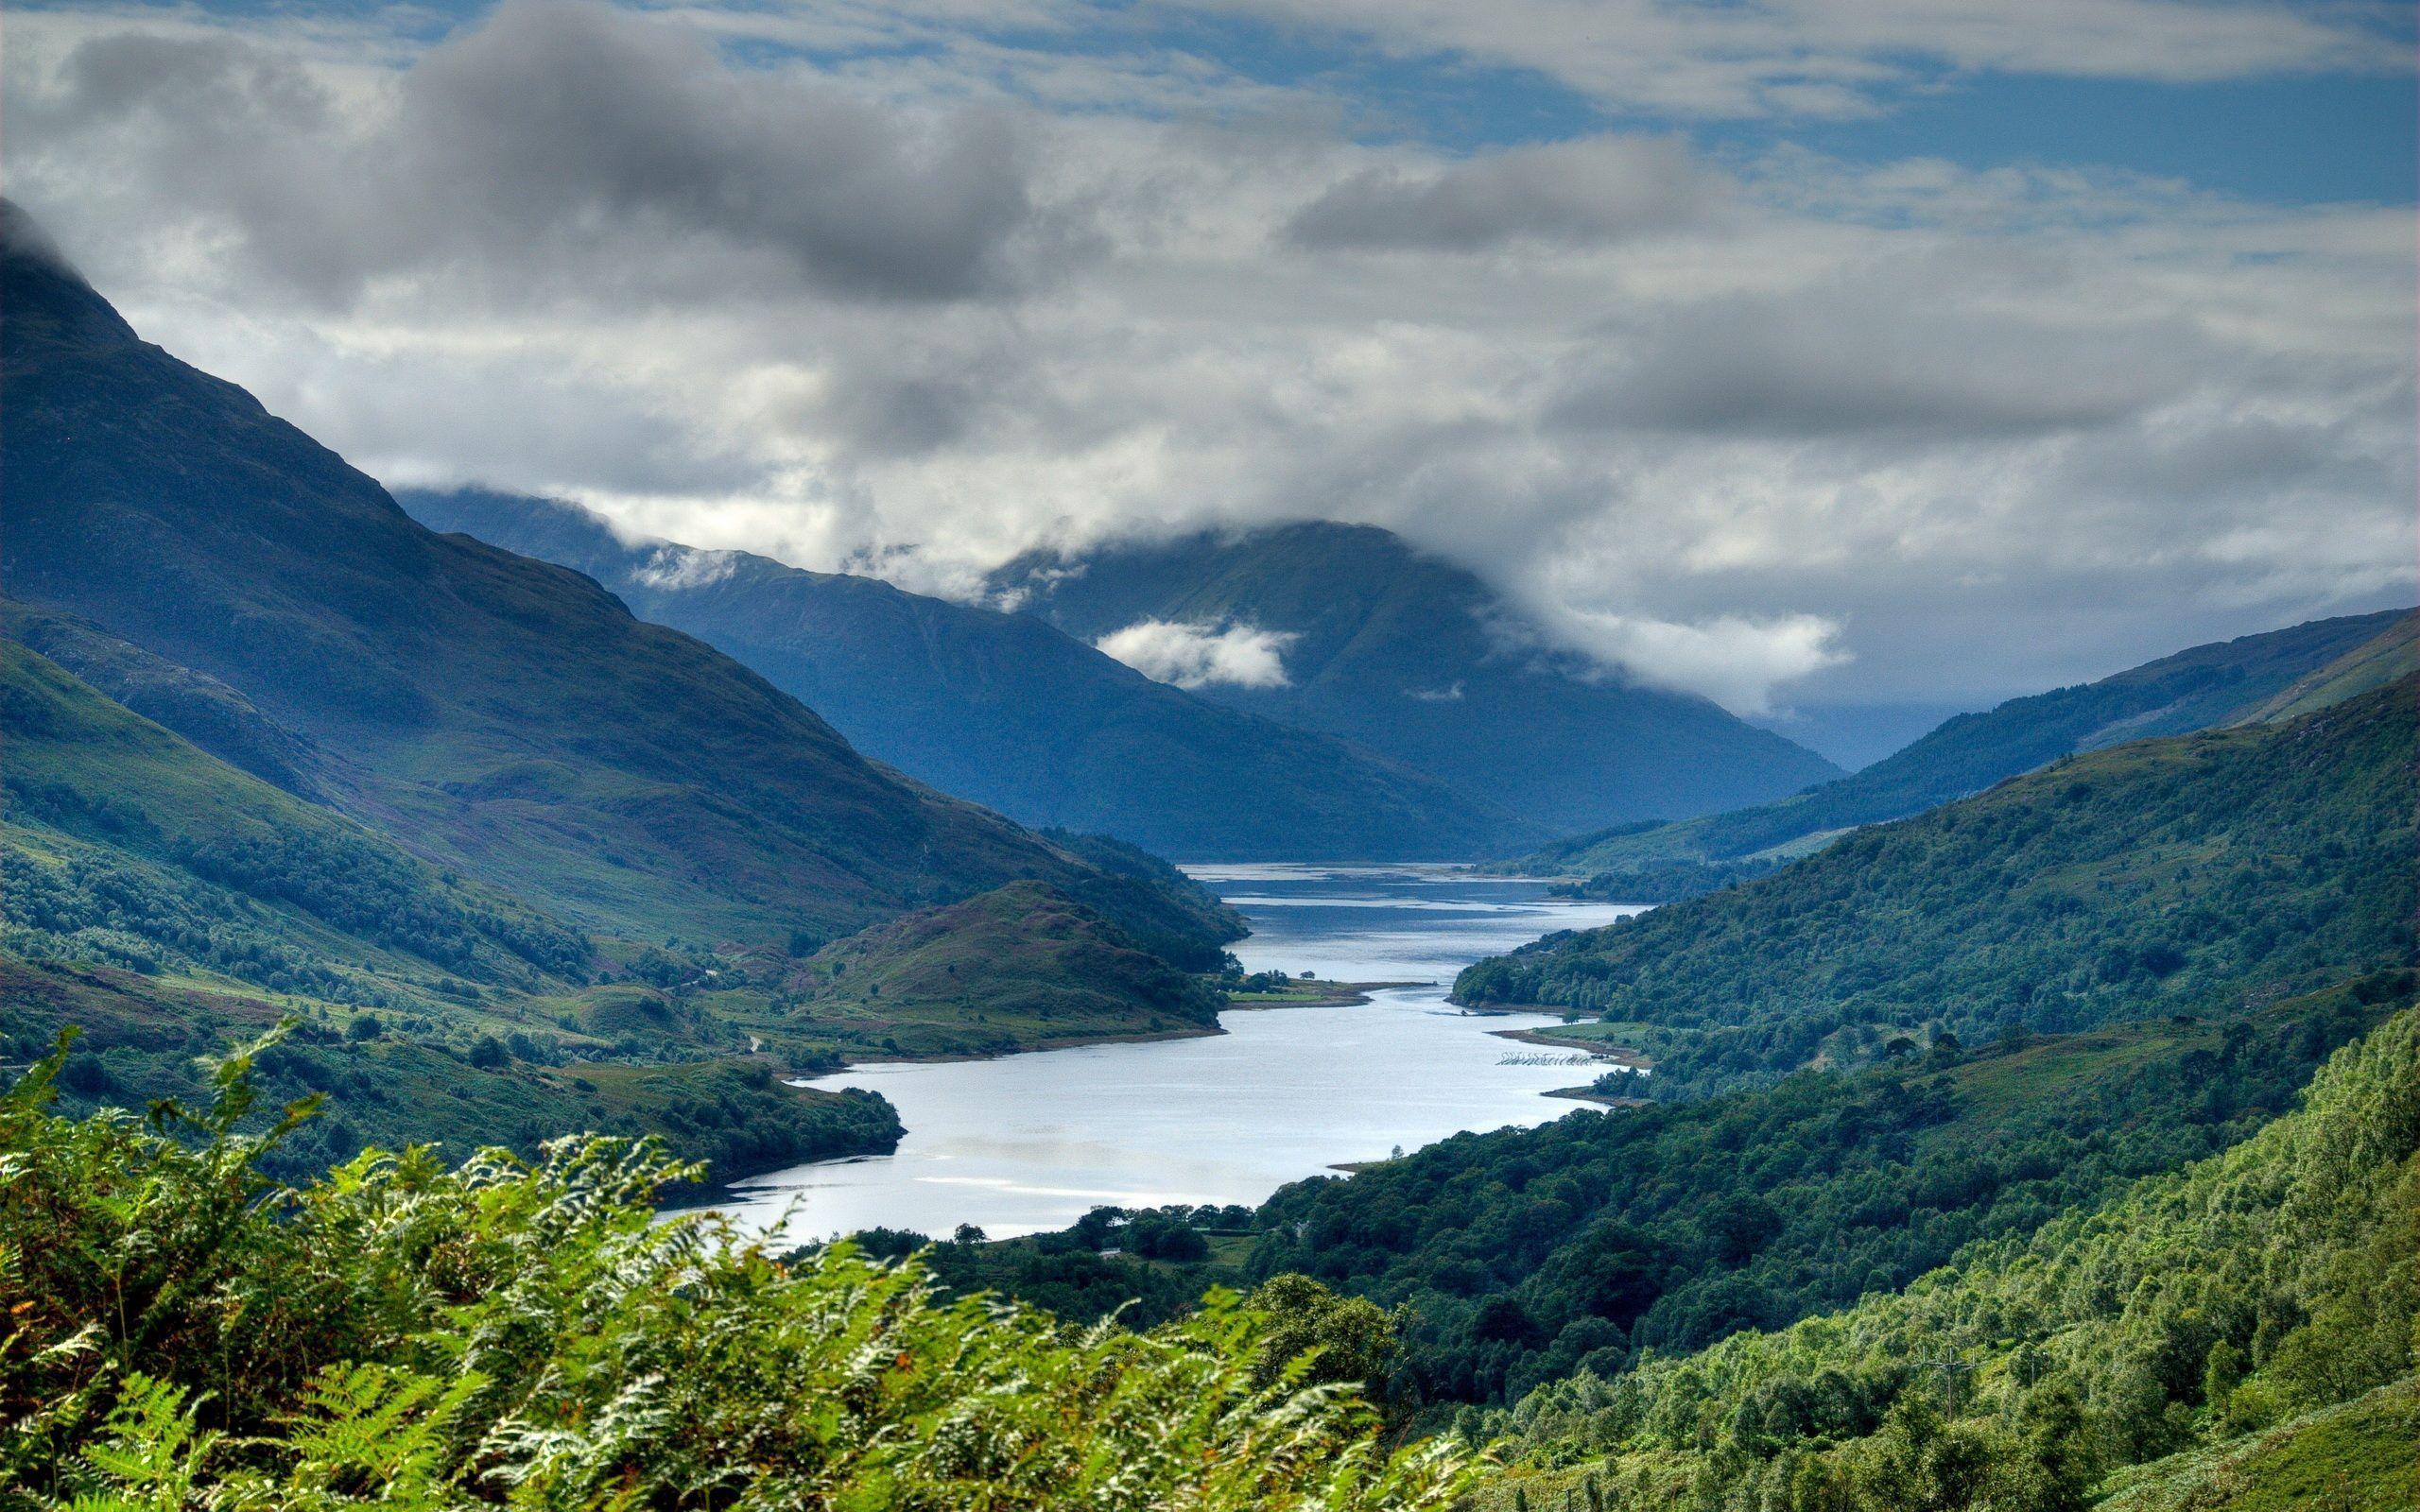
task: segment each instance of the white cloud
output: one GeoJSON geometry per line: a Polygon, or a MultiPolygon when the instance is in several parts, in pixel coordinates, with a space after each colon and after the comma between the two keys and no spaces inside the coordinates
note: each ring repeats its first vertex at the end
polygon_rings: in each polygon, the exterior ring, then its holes
{"type": "Polygon", "coordinates": [[[1512,148],[1494,155],[1411,171],[1399,167],[1365,169],[1331,185],[1289,220],[1287,236],[1298,246],[1321,249],[1477,251],[1525,241],[1581,246],[1616,242],[1664,232],[1703,218],[1717,191],[1712,178],[1683,145],[1670,139],[1619,137],[1512,148]]]}
{"type": "Polygon", "coordinates": [[[658,547],[633,576],[649,587],[664,591],[685,592],[713,586],[731,578],[738,571],[736,552],[693,550],[676,544],[658,547]]]}
{"type": "Polygon", "coordinates": [[[1154,679],[1189,689],[1217,684],[1256,689],[1281,688],[1290,683],[1283,662],[1283,649],[1297,638],[1293,633],[1267,630],[1245,624],[1189,624],[1146,619],[1098,639],[1096,648],[1154,679]]]}
{"type": "Polygon", "coordinates": [[[1702,623],[1686,624],[1587,610],[1564,610],[1548,620],[1549,627],[1573,645],[1605,665],[1625,668],[1650,681],[1707,696],[1737,714],[1759,715],[1772,713],[1774,689],[1851,659],[1839,644],[1840,626],[1819,616],[1803,614],[1762,620],[1728,615],[1702,623]]]}

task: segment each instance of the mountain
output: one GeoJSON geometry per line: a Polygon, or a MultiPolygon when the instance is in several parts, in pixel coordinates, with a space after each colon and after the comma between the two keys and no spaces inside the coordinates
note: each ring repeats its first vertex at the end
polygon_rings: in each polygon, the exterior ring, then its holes
{"type": "Polygon", "coordinates": [[[1194,691],[1235,708],[1353,741],[1558,832],[1650,817],[1676,817],[1761,801],[1839,775],[1832,764],[1701,698],[1624,679],[1548,647],[1478,578],[1372,526],[1308,522],[1250,533],[1106,546],[1075,558],[1034,553],[1003,566],[989,579],[992,593],[1090,644],[1114,637],[1199,651],[1221,643],[1252,653],[1221,680],[1201,680],[1194,691]]]}
{"type": "Polygon", "coordinates": [[[913,594],[873,578],[799,570],[760,556],[617,538],[597,516],[574,505],[481,490],[401,492],[397,501],[423,524],[571,568],[596,579],[644,618],[699,636],[820,712],[860,750],[937,787],[1034,825],[1109,833],[1168,855],[1227,858],[1395,859],[1470,855],[1499,850],[1536,831],[1493,804],[1330,737],[1299,730],[1161,684],[1037,620],[913,594]]]}
{"type": "Polygon", "coordinates": [[[1898,752],[1850,776],[1774,802],[1672,824],[1640,825],[1582,835],[1502,865],[1502,870],[1594,878],[1587,890],[1636,902],[1658,902],[1731,880],[1815,848],[1858,826],[1908,816],[2065,756],[2144,737],[2183,733],[2315,708],[2328,696],[2350,696],[2412,669],[2414,613],[2397,610],[2310,622],[2285,629],[2194,647],[2091,683],[2010,700],[1985,713],[1957,715],[1898,752]],[[1714,868],[1666,892],[1634,897],[1623,889],[1675,880],[1707,863],[1714,868]]]}
{"type": "MultiPolygon", "coordinates": [[[[181,363],[136,334],[12,213],[0,258],[6,402],[0,408],[0,498],[9,522],[5,592],[31,608],[78,619],[242,701],[229,716],[263,741],[262,721],[311,752],[314,792],[445,868],[479,879],[573,924],[624,936],[774,940],[802,932],[828,939],[905,912],[1026,879],[1073,886],[1099,876],[1088,864],[1009,821],[869,761],[800,702],[697,640],[641,621],[586,576],[417,524],[374,483],[234,387],[181,363]]],[[[1148,906],[1150,883],[1114,886],[1148,906]]]]}
{"type": "Polygon", "coordinates": [[[1021,985],[1086,1005],[1070,1024],[976,1023],[942,995],[923,1004],[925,1038],[1011,1049],[1025,1040],[1160,1031],[1214,998],[1189,974],[1217,969],[1241,920],[1169,867],[1104,837],[1045,836],[870,762],[800,702],[694,638],[640,621],[587,576],[418,525],[372,481],[235,389],[148,346],[10,210],[0,211],[0,503],[8,521],[0,665],[9,803],[0,842],[0,1040],[14,1060],[33,1059],[63,1025],[83,1025],[93,1049],[62,1087],[84,1107],[209,1097],[196,1060],[292,1018],[294,1035],[258,1065],[267,1095],[347,1094],[349,1112],[296,1133],[276,1159],[324,1168],[369,1143],[538,1146],[572,1127],[654,1134],[729,1177],[807,1159],[890,1149],[901,1129],[879,1096],[803,1092],[784,1074],[838,1068],[863,1027],[795,1012],[783,983],[829,941],[906,920],[933,937],[981,925],[960,952],[987,951],[1026,919],[1103,950],[1064,949],[1021,961],[1021,985]]]}
{"type": "Polygon", "coordinates": [[[2347,972],[2410,964],[2420,898],[2414,831],[2414,726],[2420,722],[2420,673],[2297,718],[2134,743],[2074,756],[1913,818],[1866,828],[1769,877],[1651,911],[1606,928],[1555,936],[1465,969],[1454,991],[1467,1005],[1562,1006],[1608,1021],[1585,1029],[1646,1045],[1657,1059],[1656,1086],[1696,1091],[1769,1078],[1808,1064],[1855,1064],[1947,1036],[1969,1040],[2011,1030],[2063,1031],[2154,1012],[2219,1012],[2347,972]]]}

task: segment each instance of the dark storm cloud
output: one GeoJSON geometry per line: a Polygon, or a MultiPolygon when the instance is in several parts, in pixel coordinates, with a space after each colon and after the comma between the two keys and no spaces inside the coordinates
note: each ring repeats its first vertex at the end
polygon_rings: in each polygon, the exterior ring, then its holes
{"type": "Polygon", "coordinates": [[[1471,252],[1522,241],[1578,246],[1615,242],[1675,228],[1700,218],[1713,197],[1712,185],[1684,147],[1672,142],[1648,139],[1608,139],[1515,149],[1423,173],[1372,168],[1333,185],[1297,214],[1287,228],[1288,240],[1304,248],[1471,252]]]}
{"type": "Polygon", "coordinates": [[[1859,435],[1989,439],[2101,426],[2127,419],[2190,384],[2201,341],[2189,328],[2165,321],[2101,329],[1925,305],[1921,295],[1875,290],[1807,291],[1784,300],[1748,295],[1702,305],[1646,327],[1570,376],[1549,407],[1553,421],[1572,429],[1622,428],[1738,437],[1807,438],[1859,435]]]}
{"type": "Polygon", "coordinates": [[[998,112],[924,112],[879,104],[816,77],[733,70],[693,31],[569,0],[509,0],[479,28],[434,49],[387,87],[342,98],[295,60],[228,37],[121,34],[86,41],[67,58],[53,94],[27,103],[42,131],[139,146],[132,157],[157,200],[179,206],[210,232],[233,233],[256,264],[329,301],[348,300],[370,279],[471,262],[496,282],[542,283],[567,264],[596,287],[600,249],[641,248],[648,266],[619,271],[633,288],[727,294],[785,283],[846,297],[926,301],[981,294],[1010,282],[1010,244],[1031,220],[1023,132],[998,112]]]}

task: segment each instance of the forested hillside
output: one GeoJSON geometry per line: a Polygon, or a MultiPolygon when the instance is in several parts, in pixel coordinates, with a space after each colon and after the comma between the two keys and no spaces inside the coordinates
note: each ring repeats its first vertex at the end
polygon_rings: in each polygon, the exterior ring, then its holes
{"type": "Polygon", "coordinates": [[[589,574],[647,619],[700,636],[817,710],[863,751],[941,789],[1029,823],[1103,833],[1178,857],[1336,859],[1432,858],[1489,854],[1531,842],[1540,832],[1493,802],[1333,738],[1280,724],[1151,679],[1036,618],[921,596],[871,577],[804,571],[741,551],[701,551],[667,541],[624,542],[595,515],[569,504],[476,490],[401,492],[398,501],[423,523],[589,574]]]}
{"type": "Polygon", "coordinates": [[[2296,720],[2143,742],[2071,758],[1917,818],[1865,830],[1772,876],[1589,932],[1551,937],[1464,971],[1456,996],[1472,1005],[1548,1005],[1600,1018],[1655,1053],[1657,1090],[1692,1092],[1772,1077],[1808,1063],[1856,1064],[1948,1034],[1972,1042],[2012,1027],[2053,1032],[2166,1011],[2221,1012],[2310,987],[2344,973],[2409,963],[2420,881],[2413,866],[2413,734],[2420,687],[2410,678],[2296,720]]]}
{"type": "Polygon", "coordinates": [[[2096,1485],[2115,1485],[2118,1506],[2405,1508],[2420,1485],[2420,1437],[2408,1434],[2420,1319],[2420,1013],[2408,1009],[2335,1057],[2314,1082],[2305,1106],[2234,1149],[2014,1237],[1979,1244],[1911,1287],[1777,1332],[1742,1333],[1702,1352],[1648,1360],[1618,1379],[1584,1373],[1534,1393],[1507,1419],[1516,1470],[1478,1499],[1485,1509],[1577,1505],[1699,1510],[1753,1505],[1802,1512],[1916,1507],[2014,1512],[2081,1506],[2096,1485]]]}
{"type": "Polygon", "coordinates": [[[2122,743],[2306,712],[2411,672],[2411,635],[2420,617],[2405,610],[2319,621],[2189,649],[2091,683],[2011,700],[1984,713],[1957,715],[1908,747],[1853,775],[1764,805],[1674,823],[1644,824],[1576,837],[1503,865],[1506,869],[1531,874],[1582,876],[1591,894],[1641,902],[1664,901],[1638,892],[1642,881],[1674,898],[1737,881],[1742,868],[1758,869],[1822,845],[1842,831],[1915,815],[2066,756],[2122,743]]]}

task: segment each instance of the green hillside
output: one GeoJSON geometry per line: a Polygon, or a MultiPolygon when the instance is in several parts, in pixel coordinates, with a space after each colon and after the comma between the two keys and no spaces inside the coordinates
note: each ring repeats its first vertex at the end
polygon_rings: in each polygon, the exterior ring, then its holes
{"type": "Polygon", "coordinates": [[[2310,673],[2235,718],[2238,723],[2290,718],[2360,695],[2420,671],[2420,613],[2400,616],[2382,632],[2310,673]]]}
{"type": "Polygon", "coordinates": [[[873,578],[804,571],[741,551],[704,552],[665,541],[627,543],[576,505],[481,491],[405,491],[397,498],[419,521],[591,575],[645,618],[700,636],[815,709],[862,751],[938,787],[1029,823],[1104,833],[1176,856],[1381,859],[1501,852],[1541,833],[1494,804],[1336,739],[1278,724],[1153,680],[1035,618],[913,594],[873,578]]]}
{"type": "Polygon", "coordinates": [[[741,1010],[737,1021],[850,1057],[997,1054],[1108,1038],[1214,1032],[1224,995],[1145,949],[1115,923],[1047,885],[1028,882],[870,928],[772,975],[769,995],[757,1015],[741,1010]]]}
{"type": "Polygon", "coordinates": [[[1742,1333],[1701,1352],[1651,1360],[1615,1380],[1585,1373],[1538,1390],[1504,1419],[1513,1469],[1476,1500],[1484,1512],[1572,1503],[1691,1511],[1740,1505],[1860,1512],[1867,1508],[2025,1509],[2083,1506],[2099,1486],[2118,1508],[2408,1507],[2420,1468],[2420,1438],[2405,1430],[2420,1334],[2420,1011],[2406,1010],[2334,1057],[2314,1081],[2304,1106],[2237,1147],[2021,1236],[1980,1243],[1914,1285],[1780,1332],[1742,1333]]]}
{"type": "Polygon", "coordinates": [[[1469,1005],[1548,1005],[1603,1019],[1656,1054],[1658,1091],[1702,1091],[1816,1063],[1854,1064],[1950,1034],[1972,1042],[2012,1027],[2060,1032],[2151,1012],[2221,1012],[2357,971],[2409,963],[2420,881],[2412,865],[2414,683],[2410,679],[2295,720],[2144,742],[2070,758],[1914,819],[1866,829],[1768,878],[1650,912],[1607,928],[1547,938],[1464,970],[1454,990],[1469,1005]]]}
{"type": "Polygon", "coordinates": [[[584,928],[652,938],[668,934],[771,942],[803,928],[827,939],[904,912],[1028,878],[1075,885],[1091,868],[1010,822],[869,763],[799,702],[697,640],[641,622],[585,576],[418,525],[368,478],[237,390],[143,342],[82,280],[28,239],[0,249],[5,404],[0,404],[1,496],[9,524],[7,593],[37,610],[78,617],[155,659],[222,685],[326,758],[316,775],[328,800],[447,868],[489,883],[584,928]]]}
{"type": "Polygon", "coordinates": [[[1843,779],[1760,806],[1673,823],[1642,824],[1575,837],[1498,867],[1510,872],[1586,877],[1589,894],[1649,902],[1723,885],[1819,847],[1857,827],[1911,816],[2068,755],[2137,739],[2178,734],[2319,707],[2325,696],[2347,696],[2408,671],[2409,645],[2416,617],[2408,610],[2325,620],[2189,649],[2095,682],[2008,701],[1985,713],[1958,715],[1893,755],[1843,779]],[[2369,669],[2312,685],[2308,700],[2286,693],[2342,659],[2369,669]]]}
{"type": "Polygon", "coordinates": [[[1283,684],[1250,687],[1213,681],[1198,694],[1240,710],[1357,743],[1552,832],[1717,811],[1779,797],[1840,774],[1830,763],[1701,698],[1607,674],[1602,666],[1552,646],[1550,639],[1475,576],[1374,526],[1311,521],[1234,535],[1113,544],[1069,557],[1039,552],[1005,565],[989,579],[994,593],[1089,644],[1147,620],[1215,628],[1247,627],[1282,637],[1283,684]]]}
{"type": "Polygon", "coordinates": [[[204,1091],[195,1057],[217,1054],[292,1016],[300,1028],[258,1068],[265,1091],[283,1097],[342,1091],[346,1114],[307,1126],[275,1153],[281,1169],[302,1175],[349,1158],[366,1143],[439,1143],[458,1153],[493,1143],[531,1150],[574,1127],[664,1135],[677,1150],[735,1175],[813,1158],[887,1150],[901,1133],[895,1114],[878,1096],[804,1091],[781,1085],[771,1059],[747,1057],[744,1032],[711,1021],[692,1022],[649,1050],[647,1063],[604,1061],[628,1049],[535,1006],[594,998],[590,940],[489,887],[441,871],[374,833],[232,767],[98,694],[24,644],[0,641],[0,725],[8,729],[7,819],[0,822],[0,1055],[22,1065],[72,1024],[85,1045],[63,1087],[72,1108],[133,1105],[204,1091]]]}
{"type": "Polygon", "coordinates": [[[586,979],[590,946],[581,935],[498,892],[441,871],[375,833],[216,761],[174,734],[113,703],[26,645],[0,640],[0,707],[9,735],[5,865],[9,887],[4,936],[14,951],[135,967],[211,970],[263,988],[367,1005],[406,1006],[461,993],[463,982],[531,991],[586,979]]]}

